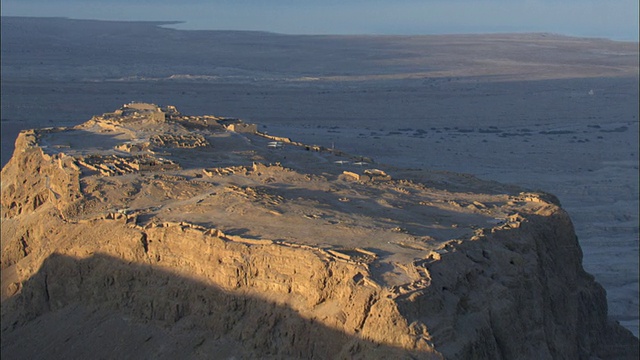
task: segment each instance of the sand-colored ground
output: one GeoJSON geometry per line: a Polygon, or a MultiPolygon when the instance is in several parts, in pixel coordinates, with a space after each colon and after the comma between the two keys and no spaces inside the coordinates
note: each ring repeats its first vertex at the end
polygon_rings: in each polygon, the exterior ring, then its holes
{"type": "Polygon", "coordinates": [[[477,229],[489,228],[515,221],[518,211],[535,211],[542,204],[525,201],[520,188],[492,182],[485,182],[463,175],[398,168],[326,147],[311,147],[307,144],[287,141],[277,142],[262,133],[240,133],[226,130],[210,119],[207,127],[189,130],[179,116],[159,123],[145,118],[141,120],[99,118],[76,127],[38,130],[35,136],[44,153],[50,156],[63,155],[75,158],[82,174],[80,185],[83,194],[82,209],[69,217],[70,222],[100,218],[111,212],[137,216],[136,223],[142,227],[166,223],[187,223],[221,231],[231,239],[235,236],[259,241],[292,243],[327,249],[348,249],[357,256],[375,256],[380,262],[379,283],[384,286],[398,286],[408,282],[403,271],[388,271],[395,267],[427,256],[452,240],[472,238],[477,229]],[[158,136],[175,141],[159,145],[145,145],[158,136]],[[142,145],[143,150],[122,151],[123,145],[142,145]],[[194,148],[189,141],[195,134],[204,141],[194,148]],[[360,253],[354,249],[376,249],[376,254],[360,253]]]}
{"type": "Polygon", "coordinates": [[[500,357],[547,358],[568,357],[637,358],[637,337],[608,318],[605,290],[582,268],[582,254],[570,219],[554,196],[450,172],[406,168],[373,162],[370,158],[257,131],[256,125],[214,116],[184,116],[171,106],[160,108],[152,104],[132,103],[76,126],[21,131],[14,156],[2,170],[2,356],[55,358],[82,356],[87,343],[113,355],[172,358],[180,351],[188,358],[228,358],[220,350],[241,358],[316,358],[453,358],[500,357]],[[71,311],[75,316],[59,323],[59,331],[45,340],[30,341],[71,311]],[[154,345],[171,332],[188,342],[154,345]],[[126,337],[117,332],[143,332],[145,336],[126,337]],[[95,330],[87,333],[84,324],[95,323],[95,330]]]}
{"type": "Polygon", "coordinates": [[[556,194],[573,219],[585,257],[584,266],[607,288],[610,314],[638,336],[638,44],[542,35],[399,37],[301,37],[256,33],[176,31],[140,24],[2,18],[2,164],[8,160],[18,129],[74,125],[133,100],[177,105],[184,113],[235,116],[260,125],[260,130],[372,157],[377,161],[399,166],[472,173],[484,178],[540,189],[556,194]]]}

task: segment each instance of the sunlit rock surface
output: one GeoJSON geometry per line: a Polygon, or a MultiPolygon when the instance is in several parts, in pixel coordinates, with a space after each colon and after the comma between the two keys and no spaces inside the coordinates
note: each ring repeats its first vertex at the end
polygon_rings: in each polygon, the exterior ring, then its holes
{"type": "Polygon", "coordinates": [[[638,340],[627,330],[608,319],[605,292],[582,267],[582,254],[570,219],[555,197],[453,173],[406,169],[375,163],[374,159],[259,132],[257,126],[226,117],[182,115],[175,107],[133,103],[71,128],[53,128],[24,131],[17,137],[15,153],[2,172],[2,354],[11,357],[84,357],[101,350],[115,357],[190,358],[473,358],[638,358],[638,340]]]}

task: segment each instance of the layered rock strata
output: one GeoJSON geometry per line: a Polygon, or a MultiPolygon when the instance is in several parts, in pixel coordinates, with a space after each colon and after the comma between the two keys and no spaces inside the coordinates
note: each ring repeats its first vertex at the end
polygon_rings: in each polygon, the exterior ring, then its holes
{"type": "Polygon", "coordinates": [[[638,358],[638,339],[608,319],[605,292],[582,267],[582,255],[570,219],[553,196],[528,192],[462,175],[397,169],[379,164],[363,170],[349,154],[311,151],[313,145],[289,144],[281,150],[268,147],[269,138],[250,132],[235,133],[215,123],[215,117],[208,117],[211,127],[183,127],[179,115],[151,106],[153,114],[118,112],[94,119],[75,128],[26,131],[18,136],[15,154],[2,172],[2,354],[17,357],[81,357],[87,347],[116,356],[212,358],[447,358],[454,359],[571,358],[638,358]],[[134,155],[177,165],[172,167],[129,168],[126,172],[97,171],[86,164],[89,155],[130,160],[134,155]],[[207,146],[169,148],[152,142],[135,154],[117,150],[123,143],[155,139],[196,139],[207,146]],[[344,179],[344,171],[354,174],[385,173],[385,180],[344,179]],[[35,336],[48,337],[49,343],[29,340],[35,336]],[[90,323],[97,331],[81,331],[90,323]],[[56,323],[56,332],[45,332],[56,323]]]}

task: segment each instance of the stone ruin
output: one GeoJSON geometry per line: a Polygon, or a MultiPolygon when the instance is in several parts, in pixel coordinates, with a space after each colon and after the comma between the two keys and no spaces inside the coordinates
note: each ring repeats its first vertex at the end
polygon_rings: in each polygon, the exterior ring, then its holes
{"type": "Polygon", "coordinates": [[[158,135],[154,135],[150,137],[150,143],[157,147],[174,148],[189,148],[206,147],[210,145],[208,141],[200,134],[184,134],[180,135],[166,134],[162,134],[158,135]]]}
{"type": "Polygon", "coordinates": [[[111,113],[106,113],[96,119],[110,120],[122,123],[132,122],[144,120],[158,122],[164,122],[166,119],[166,112],[158,106],[154,104],[130,102],[132,103],[123,105],[123,107],[111,113]]]}
{"type": "Polygon", "coordinates": [[[393,178],[384,171],[377,169],[365,169],[362,174],[354,173],[356,172],[345,171],[341,174],[340,178],[347,181],[361,181],[365,182],[370,181],[389,181],[393,178]]]}
{"type": "Polygon", "coordinates": [[[154,171],[175,170],[179,169],[179,165],[171,160],[153,157],[148,155],[139,155],[127,157],[123,157],[114,155],[90,155],[86,157],[77,159],[78,164],[91,171],[97,172],[104,176],[113,176],[142,171],[154,171]]]}

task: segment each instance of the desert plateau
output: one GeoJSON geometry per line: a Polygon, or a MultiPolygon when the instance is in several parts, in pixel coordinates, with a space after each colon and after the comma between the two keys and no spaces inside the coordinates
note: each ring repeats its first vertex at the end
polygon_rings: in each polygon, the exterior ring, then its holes
{"type": "Polygon", "coordinates": [[[638,43],[570,37],[546,33],[518,34],[398,36],[286,35],[262,32],[176,30],[167,23],[2,17],[2,197],[2,356],[9,358],[87,358],[100,351],[108,358],[416,358],[441,359],[638,358],[638,43]]]}

